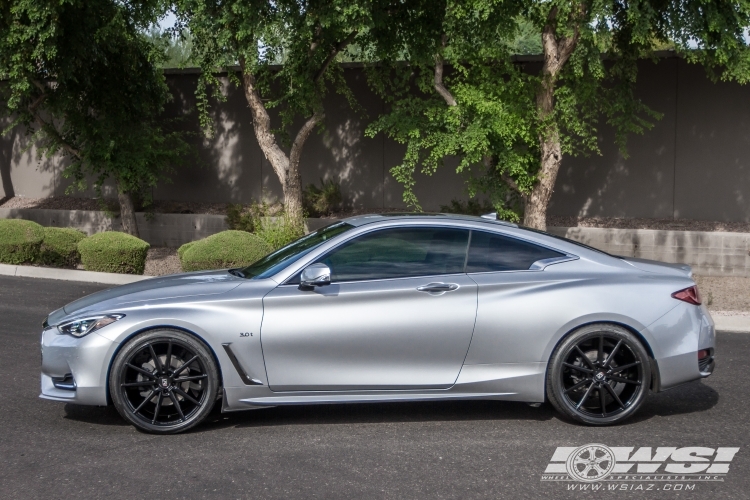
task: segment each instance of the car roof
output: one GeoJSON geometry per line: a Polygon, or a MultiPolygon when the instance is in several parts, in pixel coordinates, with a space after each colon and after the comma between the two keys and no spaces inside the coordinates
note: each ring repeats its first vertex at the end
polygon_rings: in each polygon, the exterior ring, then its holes
{"type": "Polygon", "coordinates": [[[374,214],[365,214],[343,219],[343,221],[357,227],[375,222],[403,220],[433,222],[437,220],[448,221],[453,220],[458,221],[477,222],[508,227],[518,227],[516,224],[505,221],[498,220],[477,216],[444,213],[408,212],[401,213],[395,212],[396,213],[374,214]]]}

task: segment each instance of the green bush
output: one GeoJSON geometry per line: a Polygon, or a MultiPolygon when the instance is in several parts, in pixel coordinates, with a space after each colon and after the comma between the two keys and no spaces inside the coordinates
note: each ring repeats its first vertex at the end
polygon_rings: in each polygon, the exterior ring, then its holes
{"type": "Polygon", "coordinates": [[[319,217],[329,215],[340,208],[342,203],[343,198],[341,192],[340,184],[332,180],[327,181],[321,180],[321,188],[318,187],[313,184],[309,184],[303,192],[303,207],[310,217],[319,217]]]}
{"type": "Polygon", "coordinates": [[[74,229],[66,228],[44,227],[44,237],[37,262],[43,265],[58,267],[75,267],[80,261],[80,255],[78,249],[78,243],[86,237],[86,234],[81,231],[74,229]]]}
{"type": "Polygon", "coordinates": [[[282,214],[273,218],[268,217],[262,219],[255,230],[255,234],[270,245],[273,250],[280,248],[305,235],[304,226],[304,221],[296,219],[286,214],[282,214]]]}
{"type": "Polygon", "coordinates": [[[143,274],[147,252],[150,247],[148,243],[133,236],[119,232],[103,232],[84,239],[78,243],[78,248],[84,268],[90,271],[111,272],[127,274],[143,274]]]}
{"type": "Polygon", "coordinates": [[[270,211],[270,207],[265,203],[259,203],[253,202],[247,209],[240,204],[229,204],[227,207],[227,213],[226,220],[228,227],[232,230],[237,230],[249,232],[254,232],[257,227],[259,227],[261,218],[267,216],[270,211]]]}
{"type": "Polygon", "coordinates": [[[197,241],[192,241],[194,242],[189,242],[179,247],[177,251],[179,259],[181,260],[183,258],[183,254],[197,241]]]}
{"type": "Polygon", "coordinates": [[[213,235],[201,240],[185,244],[177,250],[184,271],[194,271],[238,267],[248,265],[258,260],[272,251],[273,249],[267,242],[255,235],[244,231],[228,230],[213,235]]]}
{"type": "Polygon", "coordinates": [[[30,263],[37,260],[44,237],[44,228],[35,222],[18,219],[0,219],[0,263],[17,264],[30,263]]]}

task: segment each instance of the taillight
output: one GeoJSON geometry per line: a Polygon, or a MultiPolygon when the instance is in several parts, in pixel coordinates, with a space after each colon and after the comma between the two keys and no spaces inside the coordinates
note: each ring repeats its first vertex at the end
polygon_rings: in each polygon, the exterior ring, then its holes
{"type": "Polygon", "coordinates": [[[673,298],[687,302],[694,305],[701,305],[702,301],[698,288],[695,285],[690,287],[676,292],[671,295],[673,298]]]}

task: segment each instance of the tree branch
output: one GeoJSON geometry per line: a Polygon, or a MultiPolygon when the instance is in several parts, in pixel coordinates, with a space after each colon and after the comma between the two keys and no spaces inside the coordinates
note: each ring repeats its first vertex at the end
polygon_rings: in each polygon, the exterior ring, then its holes
{"type": "Polygon", "coordinates": [[[292,145],[289,157],[290,165],[298,165],[301,157],[302,150],[307,138],[317,124],[321,122],[324,118],[324,114],[323,111],[316,111],[305,123],[298,132],[292,145]]]}
{"type": "Polygon", "coordinates": [[[243,89],[253,117],[253,128],[260,147],[269,162],[277,175],[282,185],[286,182],[289,163],[287,156],[278,145],[271,129],[271,120],[259,93],[255,85],[255,77],[251,73],[247,72],[246,61],[243,56],[239,61],[242,73],[243,83],[243,89]]]}
{"type": "Polygon", "coordinates": [[[356,30],[351,33],[343,40],[336,45],[329,54],[326,58],[318,71],[313,78],[313,82],[317,83],[327,70],[331,63],[334,59],[346,46],[350,44],[357,35],[358,31],[356,30]]]}
{"type": "Polygon", "coordinates": [[[42,83],[36,80],[32,80],[32,83],[42,92],[28,107],[29,111],[45,133],[54,137],[55,141],[59,144],[60,147],[79,160],[82,160],[81,151],[75,148],[65,141],[60,133],[52,122],[48,122],[43,119],[37,108],[47,99],[46,88],[42,83]]]}
{"type": "Polygon", "coordinates": [[[524,201],[526,201],[528,197],[528,194],[521,190],[517,183],[506,173],[504,171],[501,175],[502,180],[510,187],[519,194],[524,201]]]}
{"type": "MultiPolygon", "coordinates": [[[[457,102],[449,90],[445,86],[443,82],[443,61],[441,56],[438,53],[435,58],[434,82],[434,86],[436,90],[443,98],[446,102],[448,106],[457,106],[457,102]]],[[[446,35],[443,33],[441,40],[443,48],[446,44],[446,35]]]]}

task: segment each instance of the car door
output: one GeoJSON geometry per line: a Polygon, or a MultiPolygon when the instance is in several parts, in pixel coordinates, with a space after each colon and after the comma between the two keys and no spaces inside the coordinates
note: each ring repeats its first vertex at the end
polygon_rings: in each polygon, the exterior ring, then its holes
{"type": "Polygon", "coordinates": [[[348,241],[316,260],[330,266],[332,284],[302,291],[294,279],[270,292],[264,299],[264,313],[261,338],[269,385],[274,391],[436,389],[449,387],[455,382],[470,344],[477,306],[476,283],[463,272],[466,259],[469,231],[447,227],[400,227],[371,231],[348,241]]]}

